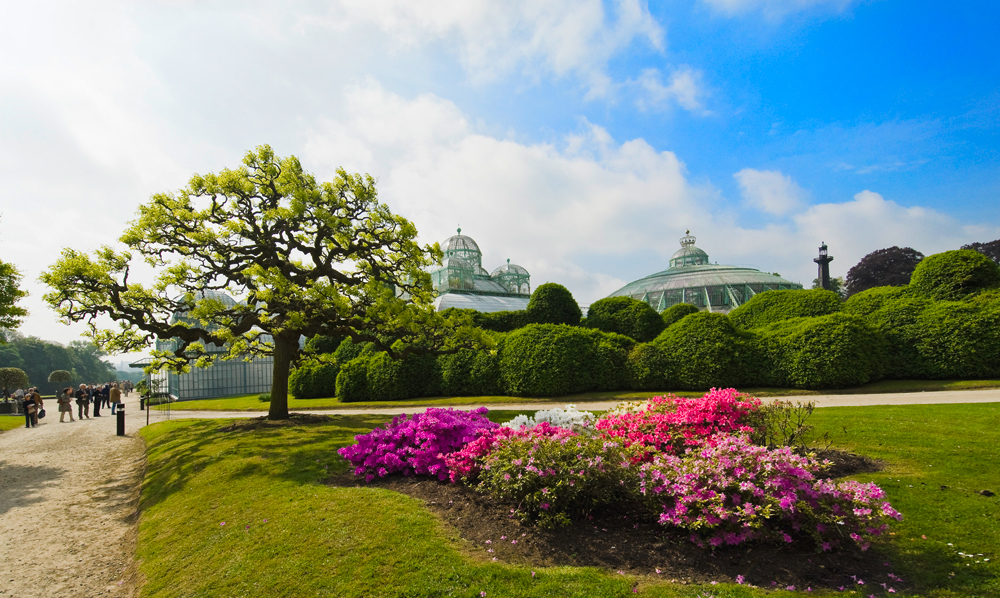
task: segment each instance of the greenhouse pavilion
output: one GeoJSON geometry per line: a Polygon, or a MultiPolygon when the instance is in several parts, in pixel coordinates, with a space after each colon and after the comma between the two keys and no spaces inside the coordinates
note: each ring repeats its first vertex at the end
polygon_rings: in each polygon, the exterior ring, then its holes
{"type": "Polygon", "coordinates": [[[444,255],[442,264],[430,270],[433,287],[438,294],[434,304],[438,311],[453,307],[472,309],[482,312],[513,311],[526,309],[530,296],[530,275],[526,269],[509,262],[495,269],[491,273],[482,267],[482,253],[477,243],[470,237],[462,235],[459,227],[457,234],[447,239],[442,247],[444,255]]]}
{"type": "Polygon", "coordinates": [[[762,272],[754,268],[711,264],[707,253],[695,245],[696,238],[688,232],[680,241],[681,249],[674,253],[670,260],[668,269],[629,283],[608,297],[627,296],[646,302],[659,312],[679,303],[687,303],[711,312],[727,313],[761,292],[772,290],[803,289],[802,285],[788,281],[775,274],[762,272]]]}

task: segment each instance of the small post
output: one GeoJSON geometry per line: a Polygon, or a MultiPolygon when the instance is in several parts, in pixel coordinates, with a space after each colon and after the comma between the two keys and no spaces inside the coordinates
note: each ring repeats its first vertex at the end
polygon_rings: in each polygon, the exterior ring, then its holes
{"type": "Polygon", "coordinates": [[[116,414],[117,416],[117,436],[125,436],[125,416],[124,403],[120,403],[119,408],[116,414]]]}
{"type": "Polygon", "coordinates": [[[140,410],[145,410],[145,397],[140,397],[140,410]]]}

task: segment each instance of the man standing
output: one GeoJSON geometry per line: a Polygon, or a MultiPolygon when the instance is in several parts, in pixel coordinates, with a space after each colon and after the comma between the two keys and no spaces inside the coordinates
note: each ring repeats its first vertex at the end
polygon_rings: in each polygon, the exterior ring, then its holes
{"type": "Polygon", "coordinates": [[[75,395],[76,402],[78,406],[78,418],[82,420],[86,416],[89,420],[89,395],[85,384],[81,384],[75,395]]]}
{"type": "Polygon", "coordinates": [[[92,384],[88,389],[90,398],[92,403],[93,415],[95,417],[100,417],[100,405],[101,399],[99,389],[98,387],[92,384]]]}

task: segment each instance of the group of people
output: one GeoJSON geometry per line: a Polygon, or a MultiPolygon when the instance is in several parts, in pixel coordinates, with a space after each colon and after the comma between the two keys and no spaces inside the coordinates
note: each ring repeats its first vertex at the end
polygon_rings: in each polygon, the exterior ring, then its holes
{"type": "MultiPolygon", "coordinates": [[[[56,398],[59,408],[61,422],[65,422],[65,415],[69,414],[70,422],[76,421],[73,416],[73,403],[77,404],[78,419],[90,419],[92,405],[94,417],[101,417],[100,411],[102,407],[110,407],[112,415],[116,414],[116,410],[121,406],[123,393],[126,398],[135,386],[127,380],[120,384],[117,382],[100,385],[89,384],[80,384],[79,388],[67,387],[58,392],[56,398]]],[[[20,389],[12,396],[20,401],[25,416],[26,428],[37,427],[40,414],[44,417],[44,402],[36,388],[31,388],[26,391],[20,389]]]]}

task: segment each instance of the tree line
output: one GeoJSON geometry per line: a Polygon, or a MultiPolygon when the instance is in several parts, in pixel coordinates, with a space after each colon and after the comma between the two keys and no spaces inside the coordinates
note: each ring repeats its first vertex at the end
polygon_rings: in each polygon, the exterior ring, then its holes
{"type": "Polygon", "coordinates": [[[48,382],[49,374],[57,370],[64,370],[70,372],[73,381],[80,383],[92,383],[116,380],[116,373],[113,367],[102,359],[106,354],[89,341],[73,341],[67,346],[47,341],[31,336],[24,336],[8,330],[5,335],[8,342],[0,345],[0,368],[17,368],[23,370],[28,378],[29,385],[37,387],[42,394],[51,394],[67,384],[60,382],[48,382]]]}

